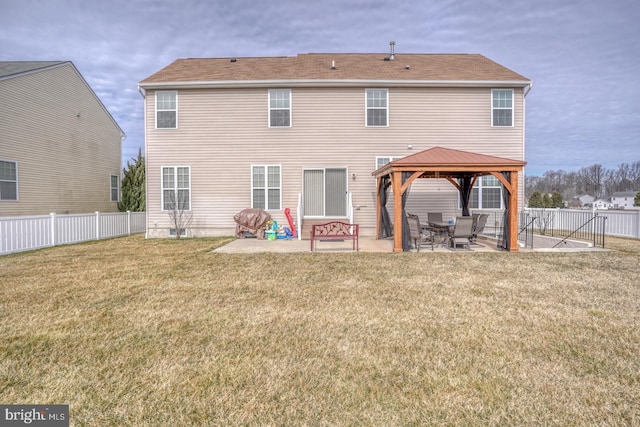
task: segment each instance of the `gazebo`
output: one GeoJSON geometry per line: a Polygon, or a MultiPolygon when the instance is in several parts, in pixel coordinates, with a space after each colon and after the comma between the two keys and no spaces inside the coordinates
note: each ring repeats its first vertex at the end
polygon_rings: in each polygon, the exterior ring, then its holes
{"type": "Polygon", "coordinates": [[[527,162],[511,159],[440,147],[435,147],[390,162],[371,173],[377,179],[376,214],[377,218],[376,229],[377,239],[382,237],[383,229],[389,222],[386,206],[386,189],[390,186],[394,195],[394,210],[393,231],[394,241],[393,252],[403,252],[403,232],[408,229],[404,207],[408,188],[417,178],[442,178],[447,180],[459,190],[461,199],[463,216],[469,216],[469,200],[471,192],[477,178],[486,175],[492,175],[502,183],[505,212],[502,247],[507,251],[514,252],[518,251],[517,238],[518,185],[519,176],[527,162]]]}

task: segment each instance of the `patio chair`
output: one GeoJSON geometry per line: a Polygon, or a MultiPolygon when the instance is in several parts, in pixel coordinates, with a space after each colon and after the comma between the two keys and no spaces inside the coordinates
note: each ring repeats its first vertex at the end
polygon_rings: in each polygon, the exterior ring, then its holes
{"type": "Polygon", "coordinates": [[[451,248],[452,250],[456,250],[458,245],[466,246],[467,250],[471,250],[470,245],[470,240],[472,236],[473,228],[473,218],[470,216],[462,217],[457,217],[453,231],[449,239],[451,248]]]}
{"type": "Polygon", "coordinates": [[[478,234],[482,233],[486,225],[486,224],[489,214],[480,214],[476,220],[474,222],[473,230],[471,239],[470,240],[471,243],[476,243],[478,235],[478,234]]]}
{"type": "Polygon", "coordinates": [[[407,219],[408,221],[411,239],[414,244],[414,246],[419,253],[422,243],[430,243],[432,251],[434,250],[434,239],[433,232],[429,229],[423,229],[421,226],[420,221],[418,216],[414,214],[407,214],[407,219]]]}

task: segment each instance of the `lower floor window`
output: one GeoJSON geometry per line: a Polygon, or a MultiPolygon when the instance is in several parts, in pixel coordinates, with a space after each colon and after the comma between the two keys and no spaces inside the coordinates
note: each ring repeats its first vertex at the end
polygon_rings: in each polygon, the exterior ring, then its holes
{"type": "Polygon", "coordinates": [[[495,177],[491,175],[486,175],[477,180],[476,183],[472,189],[470,199],[470,209],[502,209],[502,186],[499,180],[495,177]]]}
{"type": "Polygon", "coordinates": [[[252,198],[252,206],[254,209],[277,210],[281,209],[281,165],[252,165],[252,186],[251,190],[252,198]]]}
{"type": "Polygon", "coordinates": [[[17,163],[9,161],[0,161],[0,200],[13,201],[17,200],[18,189],[17,182],[17,163]]]}
{"type": "Polygon", "coordinates": [[[375,168],[378,169],[388,163],[399,159],[403,157],[401,156],[377,156],[376,159],[376,163],[375,168]]]}
{"type": "Polygon", "coordinates": [[[114,202],[118,202],[119,200],[119,179],[117,175],[111,175],[110,179],[111,197],[111,201],[114,202]]]}
{"type": "Polygon", "coordinates": [[[181,211],[187,211],[191,209],[190,204],[190,167],[186,166],[171,166],[162,168],[162,202],[163,210],[168,211],[180,210],[181,211]]]}

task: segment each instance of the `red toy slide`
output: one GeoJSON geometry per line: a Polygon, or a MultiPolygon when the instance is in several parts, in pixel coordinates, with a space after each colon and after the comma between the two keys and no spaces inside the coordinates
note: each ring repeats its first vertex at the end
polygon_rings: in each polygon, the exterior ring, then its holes
{"type": "Polygon", "coordinates": [[[293,238],[297,237],[297,231],[293,220],[290,212],[290,208],[286,207],[284,211],[286,217],[288,221],[289,226],[291,230],[293,238]]]}

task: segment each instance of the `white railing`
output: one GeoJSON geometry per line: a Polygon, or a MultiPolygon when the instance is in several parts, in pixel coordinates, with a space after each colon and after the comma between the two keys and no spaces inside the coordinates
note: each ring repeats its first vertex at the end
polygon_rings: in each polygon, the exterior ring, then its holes
{"type": "Polygon", "coordinates": [[[303,215],[302,196],[300,192],[298,195],[298,202],[296,211],[297,231],[297,236],[298,240],[302,240],[302,221],[303,215]]]}
{"type": "Polygon", "coordinates": [[[0,255],[17,252],[31,250],[65,244],[77,243],[92,240],[97,240],[145,232],[146,226],[146,212],[105,213],[96,212],[92,214],[56,214],[29,216],[0,217],[0,255]]]}

